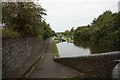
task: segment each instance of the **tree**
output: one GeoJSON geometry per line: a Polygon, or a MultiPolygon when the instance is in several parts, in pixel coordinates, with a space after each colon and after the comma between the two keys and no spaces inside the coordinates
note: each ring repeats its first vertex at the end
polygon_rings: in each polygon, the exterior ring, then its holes
{"type": "MultiPolygon", "coordinates": [[[[40,36],[40,35],[42,36],[46,34],[45,32],[49,32],[50,33],[52,29],[48,27],[51,27],[48,25],[43,17],[44,16],[48,14],[45,13],[45,9],[41,7],[41,5],[34,4],[33,2],[29,2],[25,3],[21,2],[15,2],[13,3],[5,2],[2,4],[3,8],[3,22],[1,22],[5,24],[5,29],[9,29],[10,28],[14,29],[14,30],[19,32],[22,36],[40,36]]],[[[47,34],[48,38],[50,34],[47,34]]]]}
{"type": "Polygon", "coordinates": [[[87,26],[78,27],[74,32],[74,41],[82,42],[86,43],[87,42],[94,44],[105,46],[103,45],[112,46],[110,45],[117,46],[120,44],[120,13],[113,13],[110,11],[105,11],[104,13],[99,16],[99,17],[94,19],[91,25],[87,26]]]}

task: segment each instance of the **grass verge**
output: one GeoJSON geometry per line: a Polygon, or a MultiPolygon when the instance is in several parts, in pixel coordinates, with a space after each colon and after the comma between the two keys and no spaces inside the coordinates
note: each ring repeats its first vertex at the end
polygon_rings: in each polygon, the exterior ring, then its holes
{"type": "Polygon", "coordinates": [[[57,42],[54,40],[53,41],[53,46],[52,44],[54,52],[54,56],[57,57],[59,56],[58,49],[56,45],[57,42]]]}
{"type": "Polygon", "coordinates": [[[1,30],[2,32],[2,37],[7,37],[8,38],[13,37],[22,36],[16,31],[11,30],[13,29],[5,29],[1,30]]]}

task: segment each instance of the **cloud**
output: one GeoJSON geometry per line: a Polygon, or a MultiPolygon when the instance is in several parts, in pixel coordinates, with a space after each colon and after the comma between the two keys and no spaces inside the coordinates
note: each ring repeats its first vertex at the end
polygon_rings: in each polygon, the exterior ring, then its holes
{"type": "Polygon", "coordinates": [[[46,18],[48,23],[50,23],[53,30],[54,29],[56,31],[65,31],[67,29],[71,29],[73,26],[78,27],[80,25],[86,25],[92,22],[93,18],[97,17],[101,14],[106,10],[110,10],[109,9],[113,11],[114,12],[118,11],[117,10],[117,2],[120,0],[41,0],[39,1],[41,4],[47,11],[48,16],[46,18]]]}

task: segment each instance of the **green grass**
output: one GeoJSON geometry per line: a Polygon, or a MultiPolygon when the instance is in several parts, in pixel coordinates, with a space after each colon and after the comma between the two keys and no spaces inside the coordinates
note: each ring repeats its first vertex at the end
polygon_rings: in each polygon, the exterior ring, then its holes
{"type": "Polygon", "coordinates": [[[7,38],[20,36],[20,34],[16,31],[11,30],[13,29],[5,29],[1,30],[2,32],[2,37],[5,38],[3,37],[7,38]]]}
{"type": "Polygon", "coordinates": [[[54,56],[57,57],[59,56],[58,49],[56,43],[55,39],[54,41],[53,39],[53,46],[52,44],[54,52],[54,56]]]}

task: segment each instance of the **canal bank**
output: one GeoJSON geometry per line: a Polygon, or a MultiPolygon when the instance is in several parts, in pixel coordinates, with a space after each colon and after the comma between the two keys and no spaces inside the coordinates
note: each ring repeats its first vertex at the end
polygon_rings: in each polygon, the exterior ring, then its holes
{"type": "Polygon", "coordinates": [[[86,49],[79,47],[74,46],[73,43],[62,42],[58,44],[57,45],[59,52],[60,57],[53,59],[56,61],[62,64],[70,67],[79,71],[83,73],[83,75],[79,75],[80,79],[81,77],[84,78],[112,78],[112,74],[112,72],[114,76],[113,77],[115,76],[119,77],[116,73],[118,72],[119,68],[118,66],[118,70],[113,71],[114,67],[119,63],[115,62],[115,60],[119,60],[120,58],[120,52],[118,51],[113,52],[99,53],[94,54],[90,53],[90,50],[88,49],[86,49]]]}

